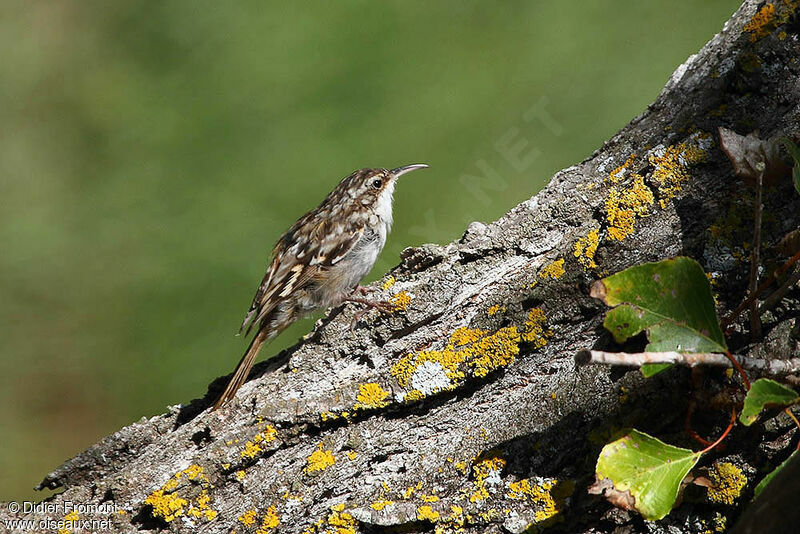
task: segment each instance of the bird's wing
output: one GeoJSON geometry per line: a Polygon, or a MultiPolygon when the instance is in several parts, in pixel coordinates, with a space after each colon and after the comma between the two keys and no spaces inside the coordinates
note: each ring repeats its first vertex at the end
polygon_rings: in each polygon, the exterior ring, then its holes
{"type": "Polygon", "coordinates": [[[283,235],[274,248],[271,262],[240,328],[240,332],[246,329],[246,334],[275,308],[277,304],[299,290],[303,289],[322,272],[334,265],[350,252],[364,233],[364,226],[350,222],[345,224],[332,222],[330,217],[313,217],[308,213],[283,235]]]}

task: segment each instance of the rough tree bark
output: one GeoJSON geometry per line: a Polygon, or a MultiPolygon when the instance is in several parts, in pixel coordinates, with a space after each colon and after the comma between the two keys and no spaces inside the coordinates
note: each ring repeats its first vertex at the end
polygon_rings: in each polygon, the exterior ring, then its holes
{"type": "MultiPolygon", "coordinates": [[[[11,517],[64,519],[64,502],[104,505],[100,511],[78,511],[79,519],[111,519],[110,531],[158,530],[213,533],[320,532],[518,532],[545,527],[554,532],[704,532],[735,520],[758,480],[792,450],[796,429],[782,416],[747,429],[737,428],[722,451],[703,459],[707,467],[715,458],[735,465],[747,479],[744,489],[714,500],[700,490],[687,493],[682,504],[665,519],[651,524],[586,493],[600,448],[620,429],[633,425],[676,445],[698,447],[683,430],[690,399],[731,386],[723,370],[710,370],[701,375],[678,367],[647,381],[636,371],[598,366],[576,369],[573,358],[579,348],[614,349],[602,326],[604,307],[587,295],[593,280],[635,264],[686,253],[715,273],[721,313],[734,308],[743,295],[748,272],[745,243],[752,238],[752,190],[736,180],[716,140],[717,126],[769,136],[797,134],[800,117],[800,49],[793,1],[774,1],[774,13],[755,0],[747,0],[708,44],[676,70],[655,102],[585,161],[557,173],[545,189],[492,224],[472,223],[460,240],[445,246],[429,245],[403,251],[402,262],[381,285],[404,308],[387,318],[370,313],[351,333],[352,306],[333,310],[301,344],[258,366],[231,406],[213,413],[207,409],[225,381],[214,381],[206,397],[119,430],[47,475],[41,487],[64,489],[47,503],[50,509],[11,517]]],[[[797,355],[798,288],[764,318],[764,338],[748,346],[747,324],[741,319],[729,342],[740,355],[779,357],[797,355]]],[[[765,246],[800,224],[800,201],[788,182],[765,191],[765,246]]],[[[719,435],[729,416],[702,400],[695,403],[692,427],[706,437],[719,435]]],[[[776,256],[767,246],[766,261],[776,256]]]]}

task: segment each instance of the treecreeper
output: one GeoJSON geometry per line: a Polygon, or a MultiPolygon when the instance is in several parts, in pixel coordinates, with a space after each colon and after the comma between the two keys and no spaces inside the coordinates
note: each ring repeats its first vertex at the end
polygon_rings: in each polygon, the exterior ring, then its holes
{"type": "Polygon", "coordinates": [[[346,302],[354,302],[386,311],[391,307],[387,302],[375,302],[362,297],[366,292],[359,282],[368,274],[384,246],[392,225],[393,192],[398,178],[412,171],[429,167],[424,164],[412,164],[389,170],[382,168],[367,168],[356,171],[344,178],[319,206],[304,215],[280,237],[271,254],[271,262],[240,328],[247,336],[257,324],[257,331],[228,384],[214,405],[214,411],[233,398],[246,379],[262,345],[275,337],[296,320],[315,310],[328,308],[346,302]]]}

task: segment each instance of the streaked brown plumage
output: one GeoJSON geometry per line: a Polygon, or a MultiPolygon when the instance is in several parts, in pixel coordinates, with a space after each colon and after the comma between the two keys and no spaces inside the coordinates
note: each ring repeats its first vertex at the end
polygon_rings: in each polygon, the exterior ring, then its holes
{"type": "Polygon", "coordinates": [[[314,310],[334,306],[348,300],[370,304],[363,299],[354,298],[351,294],[372,267],[384,245],[392,224],[392,196],[397,178],[408,172],[428,167],[422,163],[389,170],[381,168],[369,168],[356,171],[342,180],[317,208],[305,214],[279,239],[272,252],[272,260],[239,330],[248,333],[258,324],[258,329],[226,388],[214,405],[215,410],[233,397],[244,382],[262,345],[273,338],[299,318],[314,310]]]}

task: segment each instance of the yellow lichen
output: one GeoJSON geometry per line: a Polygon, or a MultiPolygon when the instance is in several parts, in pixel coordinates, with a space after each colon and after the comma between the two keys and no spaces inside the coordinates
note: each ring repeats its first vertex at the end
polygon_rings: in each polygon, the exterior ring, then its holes
{"type": "Polygon", "coordinates": [[[381,288],[382,290],[386,291],[395,285],[396,281],[396,279],[394,276],[390,275],[382,285],[381,288]]]}
{"type": "Polygon", "coordinates": [[[496,520],[499,516],[499,511],[493,507],[489,509],[479,513],[478,516],[485,522],[490,522],[496,520]]]}
{"type": "Polygon", "coordinates": [[[245,477],[245,471],[243,470],[239,470],[235,472],[235,477],[238,479],[236,480],[242,481],[245,477]]]}
{"type": "Polygon", "coordinates": [[[557,279],[565,274],[564,263],[565,265],[565,258],[561,258],[544,267],[539,273],[539,278],[544,279],[557,279]]]}
{"type": "Polygon", "coordinates": [[[319,443],[318,447],[307,459],[307,464],[304,469],[306,473],[312,473],[322,471],[335,463],[335,458],[331,451],[323,449],[323,443],[319,443]]]}
{"type": "Polygon", "coordinates": [[[439,512],[433,510],[431,506],[425,505],[417,508],[416,514],[418,520],[426,520],[432,522],[436,522],[439,520],[440,516],[439,512]]]}
{"type": "Polygon", "coordinates": [[[775,6],[771,3],[767,3],[760,9],[744,27],[743,29],[750,34],[750,41],[755,42],[770,34],[775,27],[776,20],[775,13],[775,6]]]}
{"type": "Polygon", "coordinates": [[[355,451],[349,451],[347,454],[347,456],[351,461],[356,459],[357,457],[357,452],[355,451]]]}
{"type": "Polygon", "coordinates": [[[645,185],[641,175],[633,173],[631,184],[624,188],[615,186],[610,188],[606,203],[607,220],[609,225],[608,232],[609,237],[616,240],[622,240],[633,234],[636,218],[647,214],[654,201],[653,192],[645,185]]]}
{"type": "Polygon", "coordinates": [[[476,480],[481,481],[485,480],[491,473],[499,473],[505,467],[506,463],[504,459],[498,456],[490,456],[480,460],[473,465],[473,473],[476,480]]]}
{"type": "Polygon", "coordinates": [[[414,493],[422,488],[422,482],[418,482],[415,486],[410,486],[403,491],[399,494],[401,498],[408,500],[414,493]]]}
{"type": "Polygon", "coordinates": [[[627,168],[632,165],[635,160],[636,156],[635,154],[631,154],[623,164],[611,172],[607,178],[609,182],[614,183],[618,183],[624,180],[627,173],[627,168]]]}
{"type": "Polygon", "coordinates": [[[506,464],[504,459],[496,455],[492,455],[479,460],[473,465],[472,469],[474,478],[473,483],[473,488],[469,498],[470,502],[476,502],[481,501],[489,497],[489,493],[486,487],[486,482],[489,477],[499,477],[506,464]]]}
{"type": "Polygon", "coordinates": [[[491,334],[485,330],[462,327],[453,332],[446,346],[440,350],[426,350],[404,356],[391,368],[391,373],[402,387],[420,391],[423,396],[445,390],[452,389],[466,376],[464,370],[470,370],[473,376],[482,377],[497,369],[511,364],[519,351],[520,336],[515,326],[503,328],[491,334]]]}
{"type": "Polygon", "coordinates": [[[488,490],[482,485],[470,493],[469,498],[469,502],[475,503],[487,499],[489,496],[488,490]]]}
{"type": "Polygon", "coordinates": [[[563,510],[564,500],[574,492],[574,482],[569,480],[561,482],[555,479],[546,479],[540,483],[532,482],[530,478],[508,483],[508,491],[506,497],[513,500],[522,500],[535,504],[537,509],[533,516],[537,523],[551,519],[563,510]]]}
{"type": "MultiPolygon", "coordinates": [[[[661,197],[659,203],[662,208],[681,191],[684,183],[690,179],[689,169],[691,166],[705,161],[708,156],[708,152],[696,144],[687,142],[682,142],[668,147],[662,151],[649,155],[649,162],[654,168],[652,177],[658,185],[658,190],[661,197]]],[[[709,140],[710,136],[706,134],[700,134],[696,136],[697,140],[709,140]]]]}
{"type": "Polygon", "coordinates": [[[276,508],[274,505],[269,507],[265,513],[261,523],[255,534],[269,534],[280,525],[280,518],[276,512],[276,508]]]}
{"type": "Polygon", "coordinates": [[[247,457],[252,459],[256,457],[261,451],[262,453],[262,448],[258,445],[250,441],[248,441],[245,446],[244,450],[240,451],[240,456],[243,458],[247,457]]]}
{"type": "Polygon", "coordinates": [[[547,344],[549,339],[553,334],[552,330],[545,330],[543,325],[546,321],[546,315],[540,308],[534,308],[529,311],[521,336],[522,341],[534,344],[535,348],[541,348],[547,344]]]}
{"type": "Polygon", "coordinates": [[[203,468],[197,465],[192,464],[188,468],[182,472],[191,480],[197,479],[199,477],[203,477],[203,468]]]}
{"type": "Polygon", "coordinates": [[[710,501],[721,504],[732,505],[740,495],[747,482],[747,478],[739,467],[729,462],[715,463],[709,470],[709,478],[712,483],[712,487],[708,488],[707,494],[710,501]]]}
{"type": "Polygon", "coordinates": [[[438,496],[434,495],[433,495],[422,494],[418,497],[424,502],[430,503],[437,502],[440,500],[438,496]]]}
{"type": "Polygon", "coordinates": [[[491,305],[487,310],[487,315],[491,317],[499,313],[505,312],[506,308],[499,305],[491,305]]]}
{"type": "Polygon", "coordinates": [[[478,329],[472,329],[464,327],[459,327],[451,336],[451,343],[457,347],[473,343],[486,334],[486,331],[478,329]]]}
{"type": "Polygon", "coordinates": [[[336,414],[332,412],[328,411],[323,411],[320,415],[322,422],[326,422],[330,420],[334,420],[340,417],[336,414]]]}
{"type": "Polygon", "coordinates": [[[382,388],[379,384],[374,383],[359,384],[359,392],[354,409],[376,409],[386,407],[390,403],[386,400],[390,395],[390,393],[382,388]]]}
{"type": "Polygon", "coordinates": [[[713,520],[714,533],[723,533],[727,531],[727,517],[726,517],[718,512],[715,512],[713,520]]]}
{"type": "Polygon", "coordinates": [[[333,506],[327,520],[328,524],[336,529],[333,531],[337,534],[356,534],[356,523],[351,514],[343,511],[345,506],[343,502],[341,504],[333,506]]]}
{"type": "Polygon", "coordinates": [[[385,507],[389,506],[394,505],[394,501],[386,500],[379,500],[370,504],[370,507],[378,511],[382,511],[385,507]]]}
{"type": "Polygon", "coordinates": [[[205,489],[203,489],[200,494],[190,506],[186,513],[189,516],[197,519],[202,518],[210,521],[216,518],[217,514],[216,510],[211,509],[208,504],[210,501],[210,497],[205,489]]]}
{"type": "Polygon", "coordinates": [[[534,280],[528,287],[530,290],[538,285],[540,280],[553,279],[561,278],[565,272],[563,265],[564,265],[564,259],[560,259],[547,265],[538,273],[538,279],[534,280]]]}
{"type": "Polygon", "coordinates": [[[420,391],[415,389],[407,392],[403,400],[408,403],[424,399],[425,395],[420,391]]]}
{"type": "Polygon", "coordinates": [[[152,516],[170,522],[176,518],[185,514],[194,518],[204,518],[209,521],[216,518],[217,512],[209,506],[210,498],[207,491],[211,486],[209,479],[201,466],[193,464],[187,468],[176,473],[157,490],[152,493],[145,499],[144,503],[152,508],[152,516]],[[192,500],[179,495],[176,490],[182,477],[202,487],[200,493],[192,500]]]}
{"type": "Polygon", "coordinates": [[[72,534],[72,528],[78,529],[80,525],[79,524],[80,518],[77,512],[73,511],[64,516],[63,520],[64,528],[60,528],[57,532],[60,534],[72,534]]]}
{"type": "Polygon", "coordinates": [[[244,448],[240,453],[240,457],[253,459],[258,455],[265,451],[263,445],[271,442],[276,439],[277,431],[272,425],[266,425],[262,431],[255,436],[252,441],[247,441],[244,448]]]}
{"type": "Polygon", "coordinates": [[[594,257],[599,244],[599,229],[593,229],[586,236],[578,239],[575,244],[573,255],[577,258],[578,262],[586,268],[595,269],[597,265],[594,260],[594,257]]]}
{"type": "Polygon", "coordinates": [[[449,515],[441,517],[439,521],[436,525],[435,534],[449,534],[462,531],[466,523],[466,519],[462,507],[452,504],[450,508],[451,512],[449,515]]]}
{"type": "Polygon", "coordinates": [[[171,522],[176,517],[183,515],[184,511],[184,507],[188,504],[187,500],[180,497],[174,493],[165,493],[165,490],[159,489],[149,495],[145,500],[145,504],[152,506],[152,515],[162,519],[167,522],[171,522]]]}
{"type": "Polygon", "coordinates": [[[325,517],[318,520],[315,523],[304,529],[303,534],[313,534],[318,533],[323,534],[356,534],[356,522],[350,513],[344,511],[345,507],[344,502],[331,507],[329,514],[325,517]]]}
{"type": "Polygon", "coordinates": [[[520,334],[514,326],[501,329],[495,333],[481,338],[472,344],[470,348],[460,352],[470,352],[467,361],[468,366],[473,367],[473,375],[477,377],[484,377],[496,369],[510,365],[519,351],[520,334]]]}
{"type": "Polygon", "coordinates": [[[403,290],[394,295],[389,299],[389,304],[393,305],[392,311],[405,311],[410,304],[412,300],[411,295],[407,291],[403,290]]]}

